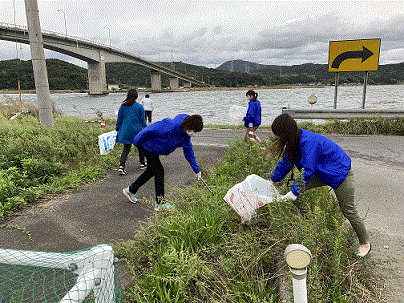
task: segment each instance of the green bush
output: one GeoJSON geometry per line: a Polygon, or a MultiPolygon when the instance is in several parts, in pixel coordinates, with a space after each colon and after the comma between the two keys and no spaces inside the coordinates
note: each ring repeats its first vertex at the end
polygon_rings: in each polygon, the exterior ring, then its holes
{"type": "Polygon", "coordinates": [[[68,188],[76,188],[82,184],[95,181],[102,177],[108,168],[117,163],[118,151],[114,150],[109,155],[103,156],[99,155],[98,135],[109,130],[115,125],[115,121],[108,120],[106,130],[100,128],[99,124],[85,123],[79,119],[56,116],[54,128],[48,128],[41,125],[36,118],[28,116],[19,116],[18,118],[7,122],[0,125],[0,175],[0,218],[10,214],[28,203],[34,202],[48,193],[62,191],[68,188]]]}

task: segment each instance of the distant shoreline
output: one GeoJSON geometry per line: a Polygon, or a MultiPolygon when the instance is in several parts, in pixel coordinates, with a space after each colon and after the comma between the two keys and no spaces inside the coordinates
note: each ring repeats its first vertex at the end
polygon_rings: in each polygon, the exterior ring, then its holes
{"type": "MultiPolygon", "coordinates": [[[[161,93],[170,92],[178,92],[201,91],[217,91],[246,90],[253,89],[257,90],[262,89],[284,89],[307,88],[317,88],[332,87],[335,85],[294,85],[261,86],[255,86],[233,87],[203,87],[181,88],[172,90],[168,89],[164,89],[161,91],[153,91],[148,88],[136,88],[138,91],[143,92],[161,93]]],[[[88,90],[51,90],[50,92],[51,94],[64,93],[88,93],[88,90]]],[[[9,94],[19,94],[18,90],[0,90],[0,95],[9,94]]],[[[20,94],[34,94],[36,93],[35,89],[31,90],[22,90],[20,94]]],[[[363,86],[363,84],[339,84],[339,86],[363,86]]],[[[129,89],[124,89],[117,91],[111,91],[108,93],[118,93],[127,92],[129,89]]],[[[397,84],[390,84],[393,85],[404,85],[404,83],[399,83],[397,84]]],[[[379,85],[373,85],[376,86],[381,86],[379,85]]]]}

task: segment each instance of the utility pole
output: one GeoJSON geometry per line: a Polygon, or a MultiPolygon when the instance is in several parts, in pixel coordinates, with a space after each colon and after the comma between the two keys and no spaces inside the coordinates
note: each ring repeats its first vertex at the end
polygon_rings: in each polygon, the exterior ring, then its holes
{"type": "Polygon", "coordinates": [[[39,119],[42,124],[49,127],[53,127],[54,123],[53,118],[52,104],[51,103],[49,85],[44,52],[43,41],[40,24],[37,0],[25,0],[25,4],[28,30],[34,77],[39,113],[39,119]]]}

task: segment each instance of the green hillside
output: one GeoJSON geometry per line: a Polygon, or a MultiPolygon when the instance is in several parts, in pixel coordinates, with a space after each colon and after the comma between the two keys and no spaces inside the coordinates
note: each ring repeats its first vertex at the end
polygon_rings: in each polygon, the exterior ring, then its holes
{"type": "MultiPolygon", "coordinates": [[[[221,87],[270,86],[288,84],[304,84],[320,83],[326,85],[334,84],[335,73],[329,73],[327,64],[307,64],[288,66],[265,65],[239,60],[225,62],[215,69],[178,62],[161,62],[161,64],[203,81],[212,86],[221,87]]],[[[87,69],[75,65],[58,59],[46,59],[47,65],[50,90],[87,90],[88,84],[87,69]]],[[[143,67],[128,63],[108,63],[106,66],[107,84],[119,84],[123,87],[143,87],[147,88],[151,86],[150,70],[143,67]]],[[[21,80],[21,90],[31,90],[35,88],[32,66],[32,61],[9,60],[0,61],[0,90],[17,90],[17,80],[21,80]]],[[[368,84],[391,84],[404,83],[404,62],[399,64],[380,65],[378,71],[369,73],[368,84]]],[[[359,71],[354,73],[340,73],[340,83],[359,83],[363,82],[364,73],[359,71]]],[[[162,75],[162,87],[169,87],[169,77],[162,75]]],[[[180,86],[184,84],[180,80],[180,86]]]]}

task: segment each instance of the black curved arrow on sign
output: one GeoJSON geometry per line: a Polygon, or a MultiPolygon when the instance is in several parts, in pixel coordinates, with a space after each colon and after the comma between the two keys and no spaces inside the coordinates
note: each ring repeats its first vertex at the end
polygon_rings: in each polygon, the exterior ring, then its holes
{"type": "Polygon", "coordinates": [[[349,51],[342,53],[336,57],[332,63],[331,67],[334,68],[338,69],[341,63],[346,60],[349,59],[362,58],[362,62],[363,62],[374,54],[374,53],[369,50],[365,47],[363,45],[363,50],[361,51],[349,51]]]}

